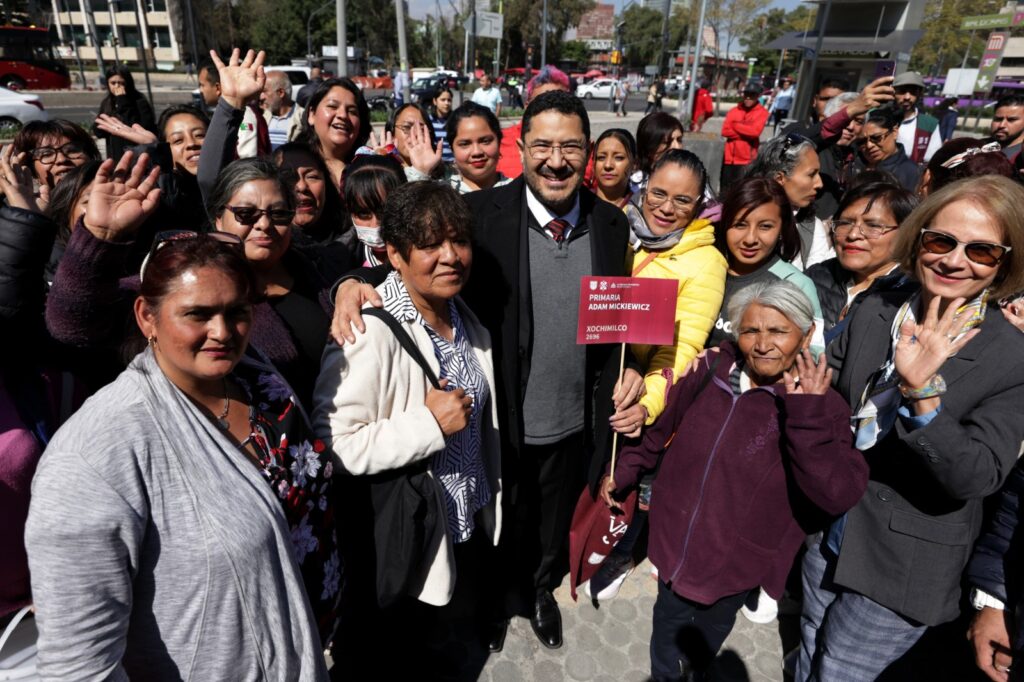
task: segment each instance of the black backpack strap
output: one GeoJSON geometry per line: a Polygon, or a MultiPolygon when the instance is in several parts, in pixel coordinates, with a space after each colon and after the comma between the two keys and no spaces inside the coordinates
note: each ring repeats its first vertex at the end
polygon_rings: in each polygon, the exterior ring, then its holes
{"type": "Polygon", "coordinates": [[[382,309],[372,307],[361,310],[363,316],[371,316],[379,319],[389,327],[402,347],[423,370],[434,389],[440,389],[439,381],[433,370],[416,345],[414,341],[394,316],[382,309]]]}

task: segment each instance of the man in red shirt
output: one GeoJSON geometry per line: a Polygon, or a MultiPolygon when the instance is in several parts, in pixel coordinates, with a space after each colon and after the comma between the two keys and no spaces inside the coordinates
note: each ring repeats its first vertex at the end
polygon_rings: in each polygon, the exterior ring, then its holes
{"type": "Polygon", "coordinates": [[[759,89],[754,85],[748,84],[744,89],[742,101],[734,108],[727,113],[722,129],[722,135],[725,139],[724,161],[721,175],[720,192],[725,192],[733,183],[741,178],[747,165],[756,157],[761,134],[770,114],[758,101],[759,89]]]}
{"type": "Polygon", "coordinates": [[[706,80],[702,80],[695,94],[691,124],[691,132],[700,132],[703,124],[711,117],[714,109],[713,102],[709,89],[709,82],[706,80]]]}
{"type": "MultiPolygon", "coordinates": [[[[497,168],[502,175],[509,178],[515,178],[522,174],[522,161],[517,142],[522,137],[521,121],[513,126],[503,129],[500,147],[500,156],[497,168]]],[[[553,66],[547,65],[540,70],[527,84],[525,90],[526,97],[525,106],[535,97],[546,92],[557,90],[570,91],[570,85],[569,78],[564,72],[553,66]]]]}

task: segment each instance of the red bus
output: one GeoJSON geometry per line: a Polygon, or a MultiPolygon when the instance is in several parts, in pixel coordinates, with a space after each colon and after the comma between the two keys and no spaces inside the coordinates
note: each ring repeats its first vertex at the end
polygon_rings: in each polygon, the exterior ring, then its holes
{"type": "Polygon", "coordinates": [[[70,79],[68,69],[54,53],[55,38],[47,28],[6,26],[0,26],[0,85],[13,90],[30,89],[65,89],[70,87],[70,79]]]}

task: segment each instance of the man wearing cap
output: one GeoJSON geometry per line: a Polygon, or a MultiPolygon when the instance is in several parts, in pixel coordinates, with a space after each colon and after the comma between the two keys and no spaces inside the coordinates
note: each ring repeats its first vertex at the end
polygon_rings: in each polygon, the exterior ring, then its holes
{"type": "Polygon", "coordinates": [[[904,119],[898,130],[897,140],[911,159],[918,164],[927,163],[942,144],[937,118],[919,111],[918,106],[924,92],[925,84],[921,75],[916,72],[905,72],[895,77],[893,84],[896,100],[904,111],[904,119]]]}
{"type": "Polygon", "coordinates": [[[768,120],[769,113],[758,101],[760,90],[757,85],[748,83],[744,88],[742,101],[727,113],[722,128],[722,135],[725,139],[724,161],[721,174],[720,191],[724,192],[736,181],[741,178],[747,165],[756,157],[761,134],[768,120]]]}

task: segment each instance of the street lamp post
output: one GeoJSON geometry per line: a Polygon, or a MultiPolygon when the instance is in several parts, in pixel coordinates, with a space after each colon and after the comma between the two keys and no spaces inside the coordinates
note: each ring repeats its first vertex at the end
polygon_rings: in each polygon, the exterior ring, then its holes
{"type": "Polygon", "coordinates": [[[692,119],[693,105],[696,84],[701,61],[702,57],[705,20],[707,4],[707,0],[702,0],[700,9],[696,42],[695,55],[686,103],[686,110],[683,114],[683,120],[688,121],[692,119]]]}
{"type": "Polygon", "coordinates": [[[328,0],[325,3],[311,12],[307,20],[307,66],[312,64],[313,53],[311,33],[311,23],[314,16],[335,4],[335,0],[328,0]]]}
{"type": "MultiPolygon", "coordinates": [[[[348,77],[347,46],[347,30],[346,7],[346,0],[336,0],[336,29],[338,56],[337,76],[348,77]]],[[[403,32],[403,41],[404,39],[404,30],[403,32]]]]}
{"type": "Polygon", "coordinates": [[[546,51],[547,43],[548,19],[548,0],[543,0],[542,13],[541,38],[541,68],[547,65],[546,51]]]}

